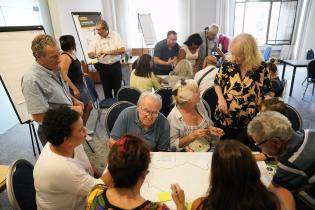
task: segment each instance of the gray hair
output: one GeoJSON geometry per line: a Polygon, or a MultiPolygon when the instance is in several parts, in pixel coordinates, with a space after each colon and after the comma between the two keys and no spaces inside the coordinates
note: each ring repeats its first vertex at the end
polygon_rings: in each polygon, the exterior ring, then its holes
{"type": "Polygon", "coordinates": [[[179,61],[172,72],[171,71],[170,75],[174,75],[188,77],[192,77],[193,75],[193,70],[192,65],[190,61],[186,59],[182,59],[184,60],[179,61]]]}
{"type": "Polygon", "coordinates": [[[209,32],[216,34],[218,34],[219,30],[219,25],[217,24],[213,24],[209,26],[209,32]]]}
{"type": "Polygon", "coordinates": [[[195,95],[198,90],[198,86],[196,81],[192,79],[188,79],[183,81],[185,84],[182,84],[183,82],[182,80],[179,80],[175,86],[174,85],[172,98],[173,100],[173,104],[178,105],[182,105],[190,101],[195,95]]]}
{"type": "Polygon", "coordinates": [[[147,97],[150,97],[159,102],[160,106],[159,111],[162,107],[162,99],[160,95],[158,94],[147,91],[146,91],[142,92],[142,93],[139,98],[137,103],[138,107],[142,101],[147,97]]]}
{"type": "Polygon", "coordinates": [[[107,22],[103,19],[101,19],[97,21],[96,24],[97,25],[101,25],[106,28],[105,29],[105,30],[109,30],[109,28],[107,22]]]}
{"type": "Polygon", "coordinates": [[[291,139],[294,132],[291,125],[290,121],[283,115],[278,112],[272,111],[265,111],[267,112],[262,112],[252,119],[247,128],[247,131],[250,136],[255,135],[255,136],[259,136],[261,142],[262,141],[275,137],[279,138],[282,142],[287,142],[291,139]]]}
{"type": "Polygon", "coordinates": [[[38,35],[33,39],[31,47],[34,56],[36,59],[39,55],[40,56],[44,55],[44,50],[46,46],[58,46],[56,41],[52,36],[44,34],[39,34],[41,35],[38,35]]]}

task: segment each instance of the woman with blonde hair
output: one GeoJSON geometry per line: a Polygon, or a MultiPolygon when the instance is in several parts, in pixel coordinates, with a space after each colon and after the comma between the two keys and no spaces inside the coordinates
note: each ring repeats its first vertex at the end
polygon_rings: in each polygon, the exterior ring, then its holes
{"type": "Polygon", "coordinates": [[[170,124],[170,145],[172,149],[176,149],[178,151],[185,150],[191,152],[198,152],[196,151],[204,152],[209,150],[211,146],[212,137],[216,136],[221,137],[223,133],[222,129],[213,127],[213,123],[210,118],[208,113],[203,104],[200,100],[200,92],[198,88],[197,83],[192,79],[185,80],[181,79],[176,85],[173,89],[173,96],[172,96],[175,106],[170,113],[167,118],[170,124]]]}
{"type": "Polygon", "coordinates": [[[264,97],[270,90],[270,82],[267,69],[262,61],[262,57],[258,49],[257,44],[253,36],[243,32],[234,38],[230,46],[231,55],[227,61],[223,63],[215,79],[215,90],[218,97],[218,104],[215,114],[216,122],[225,132],[225,138],[238,138],[239,133],[243,133],[251,119],[258,113],[258,104],[262,101],[264,97]]]}
{"type": "Polygon", "coordinates": [[[183,79],[189,79],[193,78],[193,68],[190,61],[186,59],[182,59],[184,60],[179,61],[172,72],[170,73],[168,77],[165,78],[165,79],[171,87],[175,86],[178,80],[183,79]]]}

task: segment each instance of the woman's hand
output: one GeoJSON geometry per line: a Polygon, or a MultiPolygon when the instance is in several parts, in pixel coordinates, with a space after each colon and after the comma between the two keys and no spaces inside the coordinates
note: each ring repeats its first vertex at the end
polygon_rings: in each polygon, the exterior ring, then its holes
{"type": "Polygon", "coordinates": [[[216,127],[210,125],[208,128],[210,133],[216,136],[221,137],[224,135],[224,131],[220,128],[216,127]]]}
{"type": "Polygon", "coordinates": [[[186,152],[194,152],[189,146],[185,146],[185,148],[184,148],[186,152]]]}
{"type": "Polygon", "coordinates": [[[197,138],[203,137],[207,135],[208,135],[209,131],[208,129],[197,129],[190,133],[192,141],[193,140],[197,138]]]}
{"type": "Polygon", "coordinates": [[[218,101],[218,107],[219,111],[225,114],[228,114],[228,109],[226,101],[224,98],[219,98],[218,101]]]}
{"type": "Polygon", "coordinates": [[[183,190],[182,190],[178,184],[172,184],[171,187],[172,194],[171,194],[174,201],[176,205],[177,209],[178,210],[184,210],[185,208],[185,194],[183,190]]]}
{"type": "Polygon", "coordinates": [[[80,93],[78,89],[76,87],[73,91],[73,93],[76,98],[80,98],[80,93]]]}

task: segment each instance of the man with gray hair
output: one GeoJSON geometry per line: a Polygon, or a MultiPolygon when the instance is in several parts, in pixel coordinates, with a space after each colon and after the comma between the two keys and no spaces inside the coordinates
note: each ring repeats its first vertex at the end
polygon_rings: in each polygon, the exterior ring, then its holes
{"type": "Polygon", "coordinates": [[[162,100],[160,96],[151,92],[143,92],[140,97],[136,106],[129,107],[122,111],[119,115],[116,121],[110,134],[110,138],[108,141],[108,146],[110,147],[114,144],[117,139],[126,134],[131,134],[136,135],[145,139],[150,147],[152,151],[167,151],[169,147],[170,129],[169,123],[165,117],[159,112],[161,108],[162,104],[162,100]]]}
{"type": "Polygon", "coordinates": [[[203,42],[203,43],[200,47],[198,59],[198,68],[201,69],[204,67],[202,66],[205,58],[209,55],[213,55],[214,52],[218,53],[219,56],[223,58],[225,58],[225,56],[223,52],[218,47],[218,39],[219,27],[217,24],[213,24],[208,27],[205,28],[205,31],[203,31],[199,33],[202,38],[203,42]]]}
{"type": "Polygon", "coordinates": [[[253,139],[256,145],[261,149],[263,153],[276,158],[278,161],[277,169],[272,181],[270,188],[274,186],[281,186],[291,191],[294,195],[297,209],[315,209],[315,130],[307,130],[307,129],[296,132],[292,129],[291,124],[287,118],[278,112],[270,111],[260,113],[248,124],[248,133],[253,139]]]}
{"type": "Polygon", "coordinates": [[[38,131],[38,135],[43,146],[45,145],[47,141],[43,133],[41,124],[46,113],[50,109],[65,105],[70,107],[74,110],[82,114],[84,104],[70,95],[68,87],[60,75],[59,58],[60,54],[60,50],[55,39],[49,35],[42,34],[36,36],[32,42],[31,49],[36,62],[31,67],[25,75],[23,75],[21,82],[22,90],[27,106],[28,113],[31,114],[34,120],[39,123],[38,131]]]}

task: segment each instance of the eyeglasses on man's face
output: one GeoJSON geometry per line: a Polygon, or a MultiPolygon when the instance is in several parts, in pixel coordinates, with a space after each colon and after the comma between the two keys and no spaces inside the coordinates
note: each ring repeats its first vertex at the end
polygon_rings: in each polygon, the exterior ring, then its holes
{"type": "Polygon", "coordinates": [[[159,111],[151,111],[147,109],[142,107],[141,105],[140,108],[146,116],[157,117],[159,113],[159,111]]]}
{"type": "Polygon", "coordinates": [[[271,140],[272,139],[267,139],[259,143],[254,143],[256,147],[259,147],[271,140]]]}

